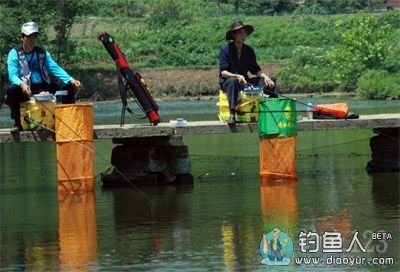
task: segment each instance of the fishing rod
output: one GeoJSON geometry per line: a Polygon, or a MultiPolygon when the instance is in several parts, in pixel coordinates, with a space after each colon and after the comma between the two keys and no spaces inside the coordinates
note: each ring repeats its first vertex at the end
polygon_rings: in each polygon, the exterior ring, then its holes
{"type": "Polygon", "coordinates": [[[285,113],[290,112],[309,112],[309,110],[294,110],[296,111],[290,110],[269,110],[265,111],[266,110],[262,111],[237,111],[238,114],[245,113],[261,113],[278,112],[287,112],[285,113]]]}
{"type": "Polygon", "coordinates": [[[53,111],[43,103],[34,96],[33,97],[36,101],[37,102],[48,111],[57,119],[73,133],[81,140],[83,140],[81,136],[72,128],[69,125],[56,115],[54,111],[53,111]]]}
{"type": "MultiPolygon", "coordinates": [[[[276,93],[270,90],[266,89],[262,89],[263,94],[267,94],[275,96],[277,95],[295,102],[305,106],[311,109],[315,109],[316,111],[320,111],[313,105],[309,105],[309,104],[290,97],[283,95],[279,93],[276,93]]],[[[280,111],[257,111],[260,112],[310,112],[310,110],[298,110],[294,111],[286,110],[287,111],[284,110],[280,111]]],[[[259,94],[261,90],[261,88],[257,88],[252,85],[247,83],[248,84],[244,84],[245,87],[250,90],[258,90],[257,94],[258,93],[259,94]]],[[[253,92],[249,94],[252,96],[254,96],[253,92]]],[[[252,113],[250,112],[243,112],[246,113],[252,113]]]]}
{"type": "Polygon", "coordinates": [[[317,108],[313,105],[310,105],[297,99],[286,96],[279,93],[278,94],[274,92],[267,89],[268,90],[263,90],[267,92],[267,94],[272,95],[277,95],[290,100],[303,105],[311,108],[317,108]]]}
{"type": "MultiPolygon", "coordinates": [[[[296,99],[291,98],[287,96],[281,95],[283,94],[279,94],[277,95],[287,99],[314,109],[316,109],[316,111],[320,111],[313,105],[309,105],[304,102],[300,101],[296,99]]],[[[350,120],[352,119],[344,117],[346,118],[341,118],[359,127],[359,128],[366,129],[366,127],[353,121],[350,120]]],[[[387,137],[390,139],[400,142],[400,139],[382,132],[379,132],[380,135],[387,137]]],[[[276,95],[277,94],[269,90],[266,90],[267,93],[276,95]]],[[[310,111],[305,111],[308,112],[310,111]]],[[[339,118],[338,120],[340,120],[339,118]]]]}
{"type": "MultiPolygon", "coordinates": [[[[97,155],[106,162],[108,163],[108,159],[106,158],[100,153],[94,149],[87,146],[61,133],[42,124],[27,116],[25,116],[24,119],[27,123],[32,123],[39,127],[48,131],[54,134],[57,134],[74,143],[79,145],[80,146],[97,155]]],[[[149,197],[125,176],[119,169],[114,166],[114,168],[118,174],[134,188],[150,203],[151,203],[151,201],[149,197]]],[[[81,139],[82,139],[73,129],[64,123],[67,127],[69,129],[73,132],[81,139]]],[[[38,102],[42,105],[50,112],[52,111],[46,107],[39,100],[38,102]]]]}
{"type": "Polygon", "coordinates": [[[73,142],[90,151],[91,152],[95,153],[95,150],[69,137],[59,132],[54,131],[56,130],[51,129],[44,125],[27,116],[24,116],[24,121],[25,121],[29,124],[33,124],[54,134],[57,134],[68,140],[73,142]]]}

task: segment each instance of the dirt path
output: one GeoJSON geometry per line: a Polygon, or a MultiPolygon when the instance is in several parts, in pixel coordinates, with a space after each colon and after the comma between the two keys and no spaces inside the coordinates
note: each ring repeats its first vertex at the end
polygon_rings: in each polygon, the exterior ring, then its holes
{"type": "MultiPolygon", "coordinates": [[[[201,89],[216,90],[219,88],[218,81],[218,74],[219,72],[218,67],[209,67],[201,68],[198,67],[194,68],[179,68],[157,69],[145,69],[140,71],[150,88],[156,90],[184,89],[186,87],[192,89],[197,86],[201,89]]],[[[272,74],[279,68],[283,66],[279,64],[274,64],[272,65],[265,65],[260,68],[268,74],[272,74]]]]}

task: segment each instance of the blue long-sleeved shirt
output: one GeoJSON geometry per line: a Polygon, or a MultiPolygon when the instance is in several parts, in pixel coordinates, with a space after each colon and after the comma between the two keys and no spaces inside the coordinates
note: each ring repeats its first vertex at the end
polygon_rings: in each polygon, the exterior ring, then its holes
{"type": "MultiPolygon", "coordinates": [[[[20,85],[22,81],[20,78],[21,74],[20,73],[19,59],[17,51],[14,47],[9,53],[7,60],[9,80],[11,84],[20,85]]],[[[72,78],[69,74],[54,61],[48,51],[46,51],[45,66],[48,72],[67,84],[72,78]]],[[[26,60],[28,61],[31,72],[31,83],[35,84],[44,82],[41,75],[40,67],[38,58],[38,54],[34,50],[31,52],[26,54],[26,60]]]]}
{"type": "Polygon", "coordinates": [[[238,58],[238,53],[236,48],[233,42],[232,42],[220,48],[219,61],[220,80],[224,80],[222,77],[221,72],[225,70],[236,74],[240,74],[244,76],[247,80],[249,79],[248,72],[256,75],[261,69],[258,64],[256,60],[256,56],[253,49],[249,46],[245,44],[243,45],[242,52],[240,58],[238,58]]]}

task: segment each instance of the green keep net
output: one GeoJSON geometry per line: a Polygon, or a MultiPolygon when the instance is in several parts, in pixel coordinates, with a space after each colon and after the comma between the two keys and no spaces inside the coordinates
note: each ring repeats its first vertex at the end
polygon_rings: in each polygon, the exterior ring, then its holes
{"type": "Polygon", "coordinates": [[[297,122],[296,105],[294,101],[289,99],[283,98],[270,98],[261,100],[259,104],[259,137],[269,136],[286,137],[297,135],[297,122]]]}

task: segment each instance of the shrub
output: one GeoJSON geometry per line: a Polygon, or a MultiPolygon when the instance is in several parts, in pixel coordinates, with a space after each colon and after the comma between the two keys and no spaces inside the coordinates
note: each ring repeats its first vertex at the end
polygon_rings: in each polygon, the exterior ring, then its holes
{"type": "Polygon", "coordinates": [[[333,91],[339,84],[337,77],[331,68],[329,63],[325,56],[325,50],[321,48],[303,47],[299,46],[295,51],[292,58],[284,68],[277,73],[279,79],[280,79],[283,91],[290,92],[303,92],[307,93],[312,92],[326,92],[333,91]]]}
{"type": "MultiPolygon", "coordinates": [[[[371,14],[362,13],[357,15],[346,17],[338,17],[335,22],[335,31],[331,32],[334,42],[330,47],[313,47],[309,46],[305,47],[301,46],[295,50],[287,65],[280,73],[281,79],[288,89],[305,89],[309,88],[310,91],[324,91],[337,89],[347,91],[355,91],[360,77],[364,74],[366,70],[375,69],[385,69],[393,73],[399,71],[400,64],[397,57],[400,50],[398,43],[400,34],[391,31],[392,27],[383,20],[379,20],[371,14]]],[[[388,84],[392,85],[388,80],[388,84]]]]}
{"type": "Polygon", "coordinates": [[[360,77],[357,83],[358,93],[361,97],[369,99],[400,99],[400,71],[396,73],[391,74],[386,70],[369,70],[360,77]]]}
{"type": "Polygon", "coordinates": [[[155,3],[153,7],[151,12],[149,15],[149,26],[152,28],[157,28],[167,26],[168,24],[175,23],[184,19],[182,15],[182,8],[180,2],[175,0],[162,0],[155,3]]]}
{"type": "Polygon", "coordinates": [[[335,34],[339,41],[334,45],[333,49],[328,52],[328,58],[333,66],[338,72],[342,83],[341,86],[344,90],[350,91],[355,90],[358,77],[367,69],[372,69],[381,67],[390,50],[389,37],[391,26],[385,23],[382,25],[379,24],[377,19],[373,15],[365,13],[361,13],[355,16],[345,17],[339,18],[336,22],[336,29],[335,34]]]}

